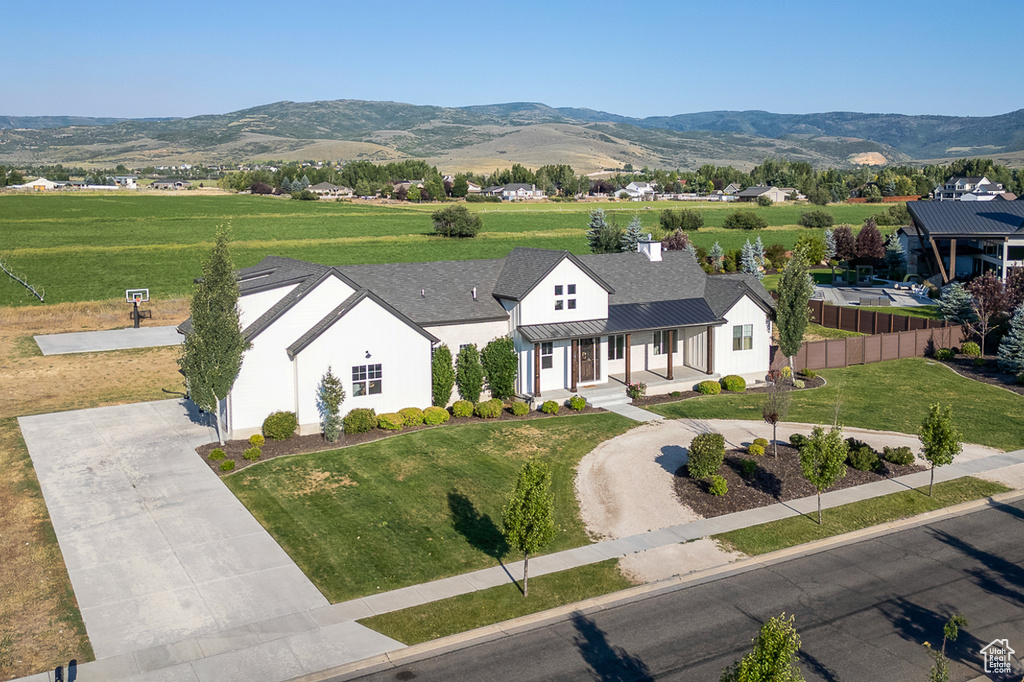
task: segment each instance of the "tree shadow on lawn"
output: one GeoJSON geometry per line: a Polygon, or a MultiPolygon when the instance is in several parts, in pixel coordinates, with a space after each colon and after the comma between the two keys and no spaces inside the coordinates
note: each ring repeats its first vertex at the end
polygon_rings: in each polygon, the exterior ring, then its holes
{"type": "Polygon", "coordinates": [[[452,519],[454,529],[466,538],[470,545],[499,561],[509,552],[509,547],[503,533],[487,514],[480,514],[471,500],[465,495],[457,490],[453,490],[448,493],[448,504],[452,519]]]}

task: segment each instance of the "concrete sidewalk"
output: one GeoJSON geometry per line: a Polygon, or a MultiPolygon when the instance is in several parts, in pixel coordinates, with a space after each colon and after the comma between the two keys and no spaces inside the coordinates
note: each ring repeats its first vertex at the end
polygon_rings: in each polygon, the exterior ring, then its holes
{"type": "Polygon", "coordinates": [[[175,326],[163,326],[159,327],[146,327],[111,330],[42,335],[33,336],[44,356],[75,353],[97,352],[115,350],[174,345],[180,345],[184,337],[178,333],[175,326]]]}

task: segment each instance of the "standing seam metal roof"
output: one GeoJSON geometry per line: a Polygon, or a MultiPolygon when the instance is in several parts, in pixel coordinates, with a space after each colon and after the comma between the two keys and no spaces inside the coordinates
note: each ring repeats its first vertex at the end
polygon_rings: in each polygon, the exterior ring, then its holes
{"type": "Polygon", "coordinates": [[[945,201],[941,202],[908,202],[907,207],[915,223],[929,234],[941,235],[990,236],[1004,236],[1022,232],[1024,224],[1024,202],[972,202],[945,201]]]}

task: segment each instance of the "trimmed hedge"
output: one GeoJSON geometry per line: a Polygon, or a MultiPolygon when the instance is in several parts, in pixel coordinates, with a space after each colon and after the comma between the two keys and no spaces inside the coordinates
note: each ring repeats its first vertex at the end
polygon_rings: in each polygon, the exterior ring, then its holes
{"type": "Polygon", "coordinates": [[[516,416],[523,416],[529,413],[529,405],[524,402],[517,401],[512,403],[510,409],[512,414],[516,416]]]}
{"type": "Polygon", "coordinates": [[[954,357],[954,352],[949,348],[940,348],[935,351],[934,356],[936,360],[945,361],[951,361],[954,357]]]}
{"type": "Polygon", "coordinates": [[[745,392],[746,386],[745,380],[741,377],[737,375],[727,375],[720,380],[720,383],[723,389],[732,392],[736,392],[738,393],[745,392]]]}
{"type": "Polygon", "coordinates": [[[475,406],[475,414],[479,417],[485,419],[492,419],[500,417],[504,405],[500,399],[494,398],[486,401],[482,401],[475,406]]]}
{"type": "Polygon", "coordinates": [[[441,407],[434,406],[426,408],[423,412],[423,420],[426,425],[437,425],[447,422],[450,418],[448,411],[441,407]]]}
{"type": "Polygon", "coordinates": [[[757,471],[758,465],[755,460],[747,459],[740,459],[740,473],[744,478],[751,479],[757,471]]]}
{"type": "Polygon", "coordinates": [[[404,420],[404,425],[409,426],[420,425],[424,423],[424,412],[422,409],[415,407],[409,407],[399,410],[399,414],[401,414],[404,420]]]}
{"type": "Polygon", "coordinates": [[[377,417],[374,409],[361,408],[357,408],[350,411],[344,418],[344,432],[347,434],[355,434],[368,432],[377,426],[377,417]]]}
{"type": "Polygon", "coordinates": [[[559,412],[560,406],[556,401],[552,400],[548,400],[543,403],[541,407],[541,411],[546,414],[557,415],[559,412]]]}
{"type": "Polygon", "coordinates": [[[569,398],[567,402],[568,407],[576,411],[582,411],[586,406],[586,400],[580,396],[576,395],[569,398]]]}
{"type": "Polygon", "coordinates": [[[697,384],[696,388],[697,392],[703,395],[716,395],[721,393],[721,386],[718,382],[711,380],[706,380],[697,384]]]}
{"type": "Polygon", "coordinates": [[[687,467],[688,473],[691,478],[707,478],[717,474],[724,460],[724,435],[717,433],[706,433],[695,436],[690,444],[687,467]]]}
{"type": "Polygon", "coordinates": [[[405,424],[405,418],[399,413],[385,413],[377,416],[377,427],[386,430],[401,430],[405,424]]]}
{"type": "Polygon", "coordinates": [[[284,440],[290,438],[295,432],[298,426],[295,412],[281,411],[270,414],[263,423],[262,428],[263,435],[267,438],[274,440],[284,440]]]}
{"type": "Polygon", "coordinates": [[[808,442],[808,437],[798,433],[795,433],[790,436],[789,441],[792,447],[800,451],[808,442]]]}
{"type": "Polygon", "coordinates": [[[468,417],[472,416],[474,408],[474,404],[466,400],[457,400],[452,406],[452,415],[455,417],[468,417]]]}

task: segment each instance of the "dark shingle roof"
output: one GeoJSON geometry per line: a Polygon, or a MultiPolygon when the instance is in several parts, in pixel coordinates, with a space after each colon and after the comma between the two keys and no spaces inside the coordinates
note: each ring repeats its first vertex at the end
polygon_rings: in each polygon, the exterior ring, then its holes
{"type": "Polygon", "coordinates": [[[326,266],[288,258],[273,256],[268,256],[254,266],[237,270],[236,274],[239,284],[239,290],[241,294],[249,294],[298,283],[314,275],[319,275],[330,269],[326,266]]]}
{"type": "Polygon", "coordinates": [[[908,202],[907,207],[916,224],[930,234],[955,236],[960,235],[1008,235],[1020,232],[1024,222],[1024,203],[1012,202],[945,202],[908,202]]]}
{"type": "Polygon", "coordinates": [[[743,295],[749,295],[753,301],[769,314],[775,309],[775,303],[771,296],[759,281],[752,275],[744,274],[708,276],[704,290],[704,298],[716,315],[723,316],[743,295]]]}
{"type": "Polygon", "coordinates": [[[769,186],[755,186],[743,190],[737,193],[737,196],[742,197],[750,197],[759,196],[773,188],[769,186]]]}
{"type": "Polygon", "coordinates": [[[610,293],[614,293],[614,289],[580,259],[567,251],[560,251],[523,247],[516,247],[505,257],[499,277],[494,285],[493,292],[494,296],[519,301],[524,297],[549,273],[566,257],[570,260],[610,293]]]}
{"type": "Polygon", "coordinates": [[[354,289],[359,289],[358,285],[335,268],[325,268],[322,273],[317,276],[310,276],[302,281],[293,289],[286,294],[259,318],[242,332],[247,342],[252,340],[300,301],[321,283],[332,276],[337,277],[354,289]]]}
{"type": "Polygon", "coordinates": [[[577,258],[614,290],[609,300],[609,305],[681,299],[702,296],[706,275],[689,253],[685,251],[662,251],[662,262],[652,262],[642,253],[622,253],[584,255],[577,258]]]}

